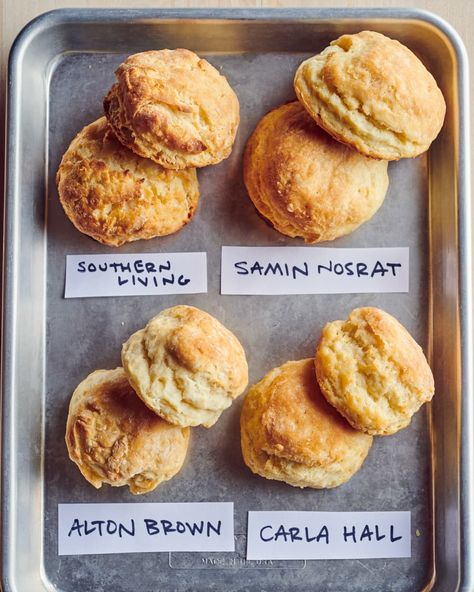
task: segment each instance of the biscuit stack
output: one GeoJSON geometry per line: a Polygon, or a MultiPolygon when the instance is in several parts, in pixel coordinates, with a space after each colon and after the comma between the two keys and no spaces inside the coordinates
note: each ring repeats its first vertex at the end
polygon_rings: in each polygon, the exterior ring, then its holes
{"type": "Polygon", "coordinates": [[[198,204],[199,187],[195,168],[218,163],[230,154],[239,123],[239,101],[225,78],[214,67],[189,50],[177,49],[144,52],[130,56],[116,71],[117,81],[104,99],[105,116],[84,128],[75,138],[64,155],[57,173],[57,183],[60,200],[66,214],[77,229],[105,245],[118,246],[126,242],[166,235],[178,231],[192,218],[198,204]]]}
{"type": "Polygon", "coordinates": [[[383,202],[388,186],[387,165],[390,160],[416,156],[426,151],[441,129],[446,109],[443,96],[434,79],[419,59],[399,42],[372,31],[364,31],[354,35],[343,35],[321,53],[303,62],[294,76],[294,88],[299,101],[278,107],[269,113],[260,121],[248,142],[244,158],[244,179],[250,197],[258,211],[280,232],[291,237],[302,237],[308,244],[330,240],[350,233],[372,217],[383,202]]]}
{"type": "Polygon", "coordinates": [[[360,468],[370,449],[373,435],[390,435],[407,426],[415,412],[434,395],[434,383],[432,373],[421,348],[401,324],[389,314],[376,308],[360,308],[352,311],[346,321],[335,321],[327,324],[317,345],[315,358],[287,363],[271,371],[257,384],[250,388],[243,405],[241,417],[241,443],[244,461],[253,472],[268,479],[283,481],[296,487],[331,488],[344,483],[360,468]]]}
{"type": "Polygon", "coordinates": [[[127,340],[122,349],[122,368],[95,371],[79,384],[71,398],[66,430],[66,442],[70,458],[79,468],[84,477],[98,489],[104,483],[114,486],[128,485],[133,494],[145,493],[153,490],[158,484],[171,478],[180,470],[184,462],[189,442],[189,427],[200,425],[211,427],[227,407],[245,390],[248,380],[248,368],[244,350],[235,336],[212,316],[196,308],[187,306],[177,306],[163,311],[127,340]]]}

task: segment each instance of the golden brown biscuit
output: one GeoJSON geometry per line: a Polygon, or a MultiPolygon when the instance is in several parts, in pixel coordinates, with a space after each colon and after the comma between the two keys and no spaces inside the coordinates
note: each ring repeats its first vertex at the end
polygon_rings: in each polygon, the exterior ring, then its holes
{"type": "Polygon", "coordinates": [[[189,430],[168,424],[148,409],[136,395],[130,385],[122,368],[111,370],[96,370],[79,384],[71,397],[66,432],[66,442],[70,458],[79,468],[84,477],[98,489],[105,483],[115,486],[128,485],[132,494],[146,493],[156,488],[159,483],[171,479],[181,468],[185,459],[189,441],[189,430]]]}
{"type": "Polygon", "coordinates": [[[201,167],[217,163],[229,156],[236,134],[239,122],[239,103],[236,95],[225,78],[212,65],[189,50],[184,49],[149,51],[130,56],[116,71],[117,80],[104,100],[104,107],[107,118],[121,142],[138,154],[153,160],[166,168],[177,169],[192,167],[201,167]]]}
{"type": "Polygon", "coordinates": [[[342,35],[321,53],[303,62],[295,73],[294,86],[298,98],[316,122],[336,139],[352,146],[364,154],[376,158],[394,160],[406,157],[414,157],[426,151],[439,132],[443,124],[446,108],[443,96],[434,79],[419,59],[406,47],[397,41],[372,31],[363,31],[354,35],[342,35]]]}
{"type": "Polygon", "coordinates": [[[317,348],[315,361],[317,378],[323,395],[349,422],[353,427],[374,435],[389,435],[407,426],[412,416],[424,402],[431,400],[434,393],[434,382],[431,370],[421,349],[405,328],[393,317],[380,309],[368,307],[353,310],[346,321],[334,321],[326,325],[317,348]]]}
{"type": "Polygon", "coordinates": [[[282,481],[297,487],[332,488],[346,482],[361,466],[372,444],[372,437],[353,429],[326,401],[319,390],[314,371],[314,359],[288,362],[270,372],[258,383],[251,388],[245,398],[241,415],[241,443],[244,461],[253,472],[266,478],[282,481]]]}
{"type": "Polygon", "coordinates": [[[166,170],[149,160],[140,157],[123,146],[116,138],[107,123],[106,117],[102,117],[82,130],[72,142],[62,159],[57,175],[57,183],[60,200],[67,216],[78,230],[107,245],[116,246],[132,241],[170,234],[177,231],[190,220],[197,206],[199,195],[199,188],[195,168],[177,172],[166,170]]]}
{"type": "Polygon", "coordinates": [[[388,185],[387,162],[370,159],[354,150],[335,141],[315,124],[298,101],[275,108],[260,121],[248,142],[244,157],[244,179],[249,195],[259,212],[268,219],[278,231],[291,237],[302,237],[309,243],[331,240],[351,232],[374,215],[384,200],[388,185]]]}
{"type": "Polygon", "coordinates": [[[132,386],[147,406],[169,422],[182,426],[201,426],[210,427],[216,422],[223,410],[230,406],[233,400],[245,390],[248,380],[248,369],[244,350],[235,336],[212,316],[205,312],[193,307],[181,305],[166,309],[149,321],[145,328],[132,335],[122,347],[122,363],[132,386]]]}

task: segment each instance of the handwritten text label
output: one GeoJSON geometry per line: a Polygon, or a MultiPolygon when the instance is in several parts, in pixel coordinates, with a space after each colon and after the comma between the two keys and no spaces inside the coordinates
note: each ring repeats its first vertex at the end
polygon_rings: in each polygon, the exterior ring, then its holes
{"type": "Polygon", "coordinates": [[[279,511],[248,512],[247,560],[342,559],[385,558],[411,557],[411,512],[340,512],[279,511]]]}
{"type": "Polygon", "coordinates": [[[172,551],[181,552],[201,552],[234,551],[233,510],[233,503],[118,503],[114,504],[58,504],[58,555],[72,555],[172,551]]]}
{"type": "Polygon", "coordinates": [[[87,297],[176,294],[190,294],[207,292],[207,265],[205,252],[192,252],[188,253],[164,253],[101,255],[68,255],[66,262],[66,281],[65,298],[87,297]]]}
{"type": "Polygon", "coordinates": [[[353,248],[293,247],[222,247],[221,293],[237,295],[327,294],[352,293],[408,292],[409,282],[409,248],[353,248]]]}

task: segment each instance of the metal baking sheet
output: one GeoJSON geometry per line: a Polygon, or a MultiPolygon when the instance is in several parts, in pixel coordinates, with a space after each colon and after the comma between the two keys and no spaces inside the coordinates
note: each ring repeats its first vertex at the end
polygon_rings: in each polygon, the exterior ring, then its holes
{"type": "Polygon", "coordinates": [[[230,590],[238,591],[341,590],[363,591],[472,590],[472,417],[469,194],[466,56],[457,34],[436,16],[414,10],[314,10],[233,11],[69,10],[46,14],[29,25],[18,37],[10,58],[8,111],[6,220],[4,274],[2,580],[4,591],[57,590],[171,591],[230,590]],[[406,429],[391,437],[377,439],[362,469],[345,485],[333,490],[301,490],[254,476],[244,466],[240,451],[238,421],[242,400],[237,400],[212,429],[194,428],[186,465],[176,477],[145,497],[135,498],[124,488],[91,488],[68,459],[63,437],[69,399],[75,385],[94,369],[117,367],[121,343],[161,309],[181,302],[209,311],[236,333],[247,351],[251,383],[284,361],[312,356],[321,329],[327,321],[342,318],[355,306],[376,305],[397,316],[428,353],[435,376],[436,395],[431,406],[425,406],[406,429]],[[293,98],[292,79],[296,65],[341,34],[370,28],[395,37],[413,49],[433,72],[446,97],[448,109],[444,129],[426,156],[389,164],[390,188],[382,209],[356,232],[330,244],[342,247],[410,247],[410,292],[405,294],[244,297],[219,295],[221,245],[299,245],[272,230],[256,213],[243,187],[241,165],[243,146],[258,120],[270,109],[293,98]],[[59,204],[54,179],[60,157],[78,130],[101,115],[101,100],[114,79],[114,69],[129,53],[165,47],[186,47],[200,53],[224,73],[240,98],[241,124],[232,156],[225,162],[199,171],[201,201],[197,215],[187,227],[173,236],[124,245],[119,252],[208,251],[209,293],[193,296],[63,299],[66,254],[118,252],[78,233],[66,219],[59,204]],[[57,504],[71,502],[122,502],[127,501],[234,501],[235,507],[236,553],[206,554],[185,553],[84,556],[57,556],[57,504]],[[395,560],[255,562],[245,560],[246,511],[259,509],[342,511],[410,510],[412,514],[412,558],[395,560]]]}

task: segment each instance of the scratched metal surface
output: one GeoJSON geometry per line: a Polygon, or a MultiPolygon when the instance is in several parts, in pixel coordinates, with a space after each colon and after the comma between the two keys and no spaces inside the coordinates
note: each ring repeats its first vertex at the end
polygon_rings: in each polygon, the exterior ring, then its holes
{"type": "MultiPolygon", "coordinates": [[[[410,247],[410,290],[407,294],[292,296],[223,296],[219,295],[221,245],[301,245],[301,241],[285,238],[267,225],[257,214],[247,196],[242,179],[242,154],[245,142],[263,113],[294,97],[291,78],[299,62],[321,49],[345,27],[336,20],[325,31],[316,26],[314,35],[299,46],[297,31],[281,34],[281,50],[277,39],[268,45],[268,51],[252,52],[252,41],[241,28],[235,33],[234,50],[222,51],[194,36],[168,41],[168,46],[192,46],[225,74],[240,99],[241,123],[232,155],[224,163],[198,171],[202,198],[195,219],[179,233],[168,237],[126,245],[116,250],[102,246],[74,229],[61,210],[55,185],[55,173],[62,154],[79,129],[102,115],[101,100],[114,80],[113,70],[130,53],[154,46],[148,37],[135,41],[129,35],[123,45],[114,40],[114,24],[108,24],[106,47],[56,55],[50,67],[46,145],[46,269],[44,310],[44,372],[43,427],[37,444],[41,459],[36,483],[41,495],[42,582],[46,589],[61,590],[168,591],[231,590],[240,591],[295,590],[410,591],[421,590],[429,583],[433,570],[433,534],[430,459],[433,452],[427,407],[417,414],[408,428],[391,437],[376,438],[364,466],[347,484],[333,490],[301,490],[252,475],[242,461],[239,442],[239,416],[242,398],[226,411],[212,429],[194,428],[186,464],[176,477],[145,497],[133,497],[126,488],[92,488],[68,458],[63,436],[69,399],[76,385],[92,370],[119,366],[121,343],[162,309],[179,303],[195,305],[213,314],[238,336],[247,352],[251,384],[282,362],[312,356],[322,327],[330,320],[345,318],[352,308],[367,305],[379,306],[396,316],[427,351],[430,346],[429,178],[427,156],[389,164],[390,186],[385,202],[377,214],[353,234],[323,246],[352,247],[410,247]],[[57,503],[140,502],[233,501],[235,505],[236,554],[144,554],[58,557],[57,550],[57,503]],[[391,560],[299,561],[258,563],[245,561],[246,511],[259,509],[342,511],[410,510],[412,514],[412,558],[391,560]],[[207,251],[209,294],[186,296],[63,299],[66,254],[140,252],[207,251]]],[[[117,29],[117,41],[127,30],[117,29]]],[[[393,35],[403,33],[394,24],[393,35]]],[[[390,22],[381,29],[390,32],[390,22]]],[[[363,21],[375,28],[377,22],[363,21]]]]}

